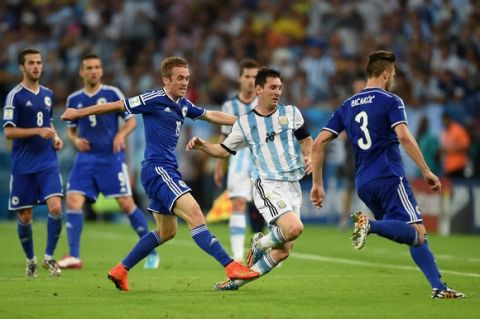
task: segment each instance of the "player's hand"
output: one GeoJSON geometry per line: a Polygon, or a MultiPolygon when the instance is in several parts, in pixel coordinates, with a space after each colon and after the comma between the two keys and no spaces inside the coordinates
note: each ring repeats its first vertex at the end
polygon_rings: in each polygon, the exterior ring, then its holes
{"type": "Polygon", "coordinates": [[[214,181],[216,186],[220,188],[222,185],[224,175],[224,171],[223,160],[218,160],[217,159],[216,164],[214,171],[214,181]]]}
{"type": "Polygon", "coordinates": [[[63,114],[59,117],[64,121],[70,121],[78,119],[78,110],[73,108],[67,108],[63,114]]]}
{"type": "Polygon", "coordinates": [[[116,153],[123,151],[125,148],[125,137],[121,134],[116,134],[116,135],[113,141],[113,152],[116,153]]]}
{"type": "Polygon", "coordinates": [[[428,173],[424,174],[424,180],[430,185],[432,190],[435,191],[440,191],[441,189],[441,183],[438,177],[430,171],[428,173]]]}
{"type": "Polygon", "coordinates": [[[64,144],[62,139],[59,138],[61,137],[55,136],[54,139],[53,146],[54,144],[54,149],[56,150],[60,150],[62,149],[64,144]]]}
{"type": "Polygon", "coordinates": [[[310,195],[310,199],[312,203],[315,207],[319,208],[323,207],[323,205],[325,194],[323,186],[314,186],[316,185],[312,186],[312,187],[310,195]]]}
{"type": "Polygon", "coordinates": [[[38,132],[37,134],[41,137],[45,139],[51,139],[55,137],[55,131],[53,128],[49,127],[41,127],[43,128],[38,128],[38,132]]]}
{"type": "Polygon", "coordinates": [[[205,141],[198,137],[194,137],[187,143],[186,147],[186,151],[188,151],[192,149],[197,149],[201,148],[202,145],[203,147],[204,142],[205,141]]]}
{"type": "Polygon", "coordinates": [[[77,138],[74,140],[74,144],[78,151],[83,152],[85,152],[90,151],[90,144],[88,140],[84,138],[77,138]]]}
{"type": "Polygon", "coordinates": [[[304,166],[306,175],[310,175],[312,172],[312,168],[311,159],[309,157],[305,157],[304,160],[304,166]]]}

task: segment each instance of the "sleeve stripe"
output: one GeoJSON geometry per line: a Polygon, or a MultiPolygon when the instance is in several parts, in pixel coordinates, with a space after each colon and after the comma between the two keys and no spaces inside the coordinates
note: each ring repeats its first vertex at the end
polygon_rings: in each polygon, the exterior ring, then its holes
{"type": "Polygon", "coordinates": [[[221,144],[219,145],[229,153],[233,155],[236,155],[236,151],[232,150],[223,144],[221,144]]]}
{"type": "Polygon", "coordinates": [[[8,121],[4,123],[3,126],[4,127],[8,126],[6,125],[12,125],[10,126],[16,127],[16,124],[15,123],[11,121],[8,121]]]}
{"type": "Polygon", "coordinates": [[[408,126],[408,125],[407,121],[401,120],[403,121],[399,121],[391,125],[391,129],[392,128],[399,124],[404,123],[408,126]]]}
{"type": "Polygon", "coordinates": [[[334,130],[330,128],[325,127],[323,128],[322,129],[322,130],[326,130],[329,131],[334,134],[338,136],[340,134],[334,130]]]}
{"type": "Polygon", "coordinates": [[[125,109],[129,114],[131,114],[131,110],[128,104],[127,99],[122,99],[125,109]]]}
{"type": "Polygon", "coordinates": [[[9,106],[13,106],[13,100],[17,92],[19,92],[22,88],[22,86],[21,85],[17,85],[13,90],[8,93],[6,100],[6,105],[9,106]]]}
{"type": "Polygon", "coordinates": [[[196,120],[204,116],[206,116],[204,115],[208,112],[207,111],[206,109],[203,109],[203,113],[200,115],[194,118],[192,118],[192,120],[196,120]]]}

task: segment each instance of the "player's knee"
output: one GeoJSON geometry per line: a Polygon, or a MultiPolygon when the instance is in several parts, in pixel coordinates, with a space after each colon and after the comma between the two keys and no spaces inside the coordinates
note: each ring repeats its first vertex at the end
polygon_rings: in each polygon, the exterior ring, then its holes
{"type": "Polygon", "coordinates": [[[26,212],[19,212],[18,215],[18,220],[19,220],[21,224],[28,224],[32,222],[33,220],[33,213],[32,211],[28,211],[26,212]]]}
{"type": "Polygon", "coordinates": [[[283,234],[287,240],[287,241],[291,241],[296,239],[297,238],[302,234],[304,227],[302,223],[300,222],[292,224],[291,224],[286,227],[286,229],[282,230],[283,234]]]}
{"type": "Polygon", "coordinates": [[[62,210],[61,203],[54,203],[50,205],[49,206],[49,213],[55,216],[61,216],[62,212],[62,210]]]}
{"type": "Polygon", "coordinates": [[[69,196],[67,195],[66,201],[67,209],[72,210],[80,210],[82,209],[83,201],[79,199],[75,196],[69,196]]]}
{"type": "Polygon", "coordinates": [[[130,197],[119,197],[117,201],[123,213],[128,214],[132,212],[135,208],[135,204],[132,198],[130,197]]]}
{"type": "Polygon", "coordinates": [[[176,234],[176,229],[155,229],[156,233],[158,234],[161,239],[162,243],[164,243],[174,238],[176,234]]]}
{"type": "Polygon", "coordinates": [[[423,224],[415,224],[411,226],[415,229],[416,233],[416,237],[414,243],[411,245],[416,247],[421,246],[423,245],[426,239],[426,230],[423,224]]]}

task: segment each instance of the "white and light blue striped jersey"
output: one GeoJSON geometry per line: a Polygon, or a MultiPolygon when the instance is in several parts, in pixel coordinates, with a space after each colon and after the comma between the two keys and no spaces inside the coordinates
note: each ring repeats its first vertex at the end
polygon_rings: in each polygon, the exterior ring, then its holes
{"type": "Polygon", "coordinates": [[[254,109],[239,118],[234,124],[231,132],[222,144],[227,149],[233,153],[242,148],[248,147],[252,153],[253,162],[255,167],[252,177],[270,180],[297,181],[301,179],[304,175],[304,159],[298,142],[295,135],[295,131],[303,126],[304,122],[303,117],[297,107],[290,105],[279,105],[276,111],[266,117],[258,113],[254,109]]]}
{"type": "MultiPolygon", "coordinates": [[[[34,92],[20,84],[12,89],[7,95],[5,102],[3,117],[3,127],[10,126],[21,128],[48,128],[52,126],[53,104],[53,91],[41,85],[38,91],[34,92]]],[[[11,159],[11,170],[12,174],[27,174],[39,172],[43,170],[58,167],[57,156],[54,148],[53,139],[45,139],[38,135],[34,135],[26,138],[18,138],[13,140],[11,159]]]]}
{"type": "MultiPolygon", "coordinates": [[[[224,102],[222,106],[222,111],[229,114],[239,117],[245,114],[251,110],[257,105],[258,101],[257,97],[250,103],[246,103],[240,100],[238,95],[224,102]]],[[[230,157],[229,162],[228,168],[229,172],[234,172],[238,173],[243,171],[252,169],[252,163],[250,150],[247,148],[239,150],[235,156],[230,157]]],[[[228,135],[231,130],[231,126],[222,125],[221,130],[222,134],[228,135]]]]}
{"type": "MultiPolygon", "coordinates": [[[[97,115],[91,115],[87,117],[72,121],[68,121],[67,127],[76,127],[78,136],[88,140],[90,144],[90,151],[84,152],[77,152],[76,162],[82,163],[87,162],[108,163],[112,161],[112,157],[124,157],[124,152],[113,153],[113,142],[115,137],[119,130],[119,118],[126,120],[134,115],[123,112],[97,115]]],[[[67,98],[66,107],[78,109],[98,104],[117,101],[125,98],[122,92],[116,87],[102,84],[96,92],[90,94],[83,89],[77,91],[71,94],[67,98]]]]}

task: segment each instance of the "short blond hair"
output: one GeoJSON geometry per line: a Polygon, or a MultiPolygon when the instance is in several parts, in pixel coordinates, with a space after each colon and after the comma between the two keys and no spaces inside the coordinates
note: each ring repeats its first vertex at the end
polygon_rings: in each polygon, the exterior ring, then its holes
{"type": "Polygon", "coordinates": [[[173,67],[188,67],[188,64],[186,60],[180,57],[167,57],[162,61],[161,66],[161,73],[162,77],[171,78],[172,74],[172,71],[173,67]]]}

